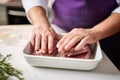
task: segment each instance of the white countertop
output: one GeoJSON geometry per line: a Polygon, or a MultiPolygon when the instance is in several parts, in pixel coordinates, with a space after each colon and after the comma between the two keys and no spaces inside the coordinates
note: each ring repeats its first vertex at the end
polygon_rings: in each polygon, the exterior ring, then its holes
{"type": "MultiPolygon", "coordinates": [[[[33,67],[27,63],[23,56],[21,55],[23,48],[26,43],[22,39],[18,44],[13,46],[9,45],[10,46],[3,45],[5,44],[0,45],[0,52],[4,54],[8,54],[11,53],[13,55],[10,61],[13,66],[17,68],[23,72],[23,77],[25,77],[25,80],[83,80],[81,79],[88,80],[119,80],[120,78],[120,73],[110,60],[108,59],[104,53],[103,54],[103,58],[102,60],[97,66],[94,70],[86,71],[78,70],[80,71],[76,70],[69,70],[61,69],[45,68],[37,67],[33,67]]],[[[26,31],[27,28],[30,32],[30,27],[32,26],[28,25],[15,25],[13,26],[0,26],[0,29],[4,27],[15,27],[24,28],[21,30],[26,31]]],[[[10,80],[17,80],[12,78],[11,78],[10,80]]]]}

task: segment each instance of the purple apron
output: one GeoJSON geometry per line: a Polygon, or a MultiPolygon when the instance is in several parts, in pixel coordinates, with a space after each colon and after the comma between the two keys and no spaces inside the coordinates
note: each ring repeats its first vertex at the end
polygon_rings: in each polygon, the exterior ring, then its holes
{"type": "Polygon", "coordinates": [[[52,23],[53,23],[65,30],[68,31],[72,30],[75,27],[89,28],[92,27],[100,22],[110,15],[113,10],[118,6],[116,2],[116,0],[91,0],[93,1],[89,0],[55,0],[55,2],[53,6],[53,18],[52,23]]]}
{"type": "MultiPolygon", "coordinates": [[[[90,28],[94,26],[102,21],[107,18],[116,7],[118,7],[118,3],[117,5],[116,0],[55,0],[55,2],[53,6],[53,18],[52,23],[56,24],[56,25],[65,30],[68,31],[72,30],[74,27],[83,28],[90,28]]],[[[100,44],[102,49],[115,65],[117,67],[119,67],[120,65],[120,33],[116,34],[110,37],[104,39],[100,41],[100,44]]],[[[105,27],[104,25],[103,27],[105,27]]]]}

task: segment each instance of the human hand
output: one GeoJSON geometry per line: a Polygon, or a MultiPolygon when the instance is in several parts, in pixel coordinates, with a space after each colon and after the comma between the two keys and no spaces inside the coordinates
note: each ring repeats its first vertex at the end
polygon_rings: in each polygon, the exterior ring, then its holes
{"type": "Polygon", "coordinates": [[[55,39],[57,39],[57,35],[55,31],[49,26],[36,26],[35,24],[32,34],[31,39],[30,43],[31,42],[32,47],[35,51],[36,55],[37,54],[39,53],[39,49],[43,54],[50,53],[50,55],[53,51],[54,46],[55,42],[55,39]]]}
{"type": "Polygon", "coordinates": [[[90,58],[92,54],[92,50],[90,46],[91,45],[85,45],[81,50],[77,51],[74,50],[74,48],[71,48],[69,51],[62,54],[62,57],[71,58],[75,58],[88,59],[90,58]]]}
{"type": "Polygon", "coordinates": [[[91,29],[84,29],[80,28],[76,28],[74,29],[62,37],[62,39],[57,43],[57,47],[59,52],[63,53],[70,50],[71,48],[76,47],[74,48],[77,52],[78,51],[81,49],[83,49],[81,48],[87,44],[90,44],[94,43],[98,41],[97,35],[95,31],[91,29]]]}

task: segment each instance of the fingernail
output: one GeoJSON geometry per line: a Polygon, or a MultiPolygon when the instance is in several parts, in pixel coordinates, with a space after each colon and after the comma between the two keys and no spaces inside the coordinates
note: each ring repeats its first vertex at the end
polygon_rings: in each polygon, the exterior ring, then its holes
{"type": "Polygon", "coordinates": [[[68,46],[65,46],[65,50],[68,50],[69,49],[68,46]]]}
{"type": "Polygon", "coordinates": [[[60,52],[63,53],[65,53],[65,51],[60,52]]]}
{"type": "Polygon", "coordinates": [[[60,49],[58,50],[60,53],[64,53],[66,51],[64,49],[60,49]]]}
{"type": "Polygon", "coordinates": [[[58,51],[61,52],[62,50],[63,49],[59,48],[58,51]]]}
{"type": "Polygon", "coordinates": [[[57,44],[56,46],[58,49],[59,45],[59,44],[57,44]]]}
{"type": "Polygon", "coordinates": [[[80,47],[75,47],[76,52],[77,51],[81,49],[80,47]]]}
{"type": "Polygon", "coordinates": [[[70,57],[72,54],[73,53],[69,53],[68,56],[70,57]]]}
{"type": "Polygon", "coordinates": [[[78,50],[78,48],[75,48],[75,50],[78,50]]]}
{"type": "Polygon", "coordinates": [[[50,49],[49,53],[51,54],[52,52],[50,49]]]}
{"type": "Polygon", "coordinates": [[[46,51],[44,50],[42,50],[42,53],[46,53],[46,51]]]}
{"type": "Polygon", "coordinates": [[[37,48],[35,48],[35,51],[39,51],[39,49],[37,48]]]}

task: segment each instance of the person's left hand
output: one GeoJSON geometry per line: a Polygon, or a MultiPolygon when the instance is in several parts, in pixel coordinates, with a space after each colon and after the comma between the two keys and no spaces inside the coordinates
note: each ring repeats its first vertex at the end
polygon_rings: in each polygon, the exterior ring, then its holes
{"type": "Polygon", "coordinates": [[[64,52],[69,50],[73,47],[75,47],[76,52],[77,51],[81,49],[81,48],[87,44],[91,44],[97,42],[98,40],[97,36],[98,36],[95,31],[96,30],[88,29],[76,28],[74,29],[62,37],[62,39],[57,43],[57,47],[59,52],[64,53],[64,52]]]}

